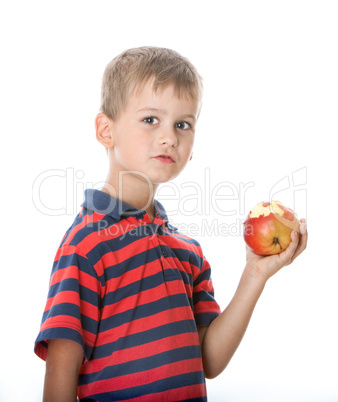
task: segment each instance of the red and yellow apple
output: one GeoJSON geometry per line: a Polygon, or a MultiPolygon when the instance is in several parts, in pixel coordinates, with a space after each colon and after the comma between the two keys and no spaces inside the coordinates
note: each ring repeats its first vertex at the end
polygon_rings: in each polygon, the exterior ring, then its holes
{"type": "Polygon", "coordinates": [[[291,234],[293,230],[299,232],[300,223],[293,211],[278,201],[265,202],[263,201],[255,206],[250,212],[244,224],[244,239],[249,248],[256,254],[261,255],[271,255],[280,253],[287,248],[291,241],[291,234]]]}

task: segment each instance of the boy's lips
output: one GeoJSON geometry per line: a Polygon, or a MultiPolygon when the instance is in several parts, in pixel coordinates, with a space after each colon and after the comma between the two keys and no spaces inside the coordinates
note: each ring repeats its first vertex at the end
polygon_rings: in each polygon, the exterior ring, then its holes
{"type": "Polygon", "coordinates": [[[155,157],[155,159],[162,163],[171,164],[176,162],[176,160],[174,156],[170,154],[164,153],[166,154],[162,154],[155,157]]]}

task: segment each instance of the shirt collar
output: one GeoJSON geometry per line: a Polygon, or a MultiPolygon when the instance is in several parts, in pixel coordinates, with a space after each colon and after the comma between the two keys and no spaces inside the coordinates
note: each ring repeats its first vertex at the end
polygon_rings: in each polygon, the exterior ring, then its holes
{"type": "MultiPolygon", "coordinates": [[[[144,210],[140,210],[128,204],[123,201],[108,194],[102,191],[94,189],[86,189],[85,192],[85,198],[82,206],[89,210],[105,215],[111,216],[115,219],[119,220],[125,217],[129,216],[142,217],[147,212],[144,210]]],[[[169,221],[165,210],[163,206],[159,201],[155,200],[154,202],[155,210],[155,216],[160,218],[164,221],[169,221]]]]}

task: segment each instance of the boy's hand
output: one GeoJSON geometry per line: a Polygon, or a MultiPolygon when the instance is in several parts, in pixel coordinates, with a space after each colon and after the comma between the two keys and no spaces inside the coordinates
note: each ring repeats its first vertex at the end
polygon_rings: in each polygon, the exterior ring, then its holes
{"type": "Polygon", "coordinates": [[[288,248],[284,251],[282,253],[269,256],[261,256],[254,254],[247,246],[247,253],[246,257],[247,263],[247,268],[258,274],[263,279],[266,281],[283,267],[293,262],[295,258],[301,254],[306,249],[308,235],[306,227],[306,220],[301,218],[300,225],[300,233],[292,232],[291,238],[292,240],[288,248]]]}

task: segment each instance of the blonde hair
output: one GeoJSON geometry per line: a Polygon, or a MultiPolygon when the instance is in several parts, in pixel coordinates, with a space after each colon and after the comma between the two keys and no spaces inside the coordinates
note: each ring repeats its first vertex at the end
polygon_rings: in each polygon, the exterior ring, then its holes
{"type": "Polygon", "coordinates": [[[173,50],[165,48],[153,47],[141,47],[127,50],[116,57],[108,64],[104,72],[102,81],[101,98],[101,111],[113,120],[117,119],[125,106],[131,93],[136,90],[141,89],[143,85],[153,79],[153,90],[163,89],[169,85],[173,85],[177,96],[183,98],[196,101],[200,104],[202,100],[202,94],[203,90],[202,79],[196,69],[189,60],[173,50]]]}

